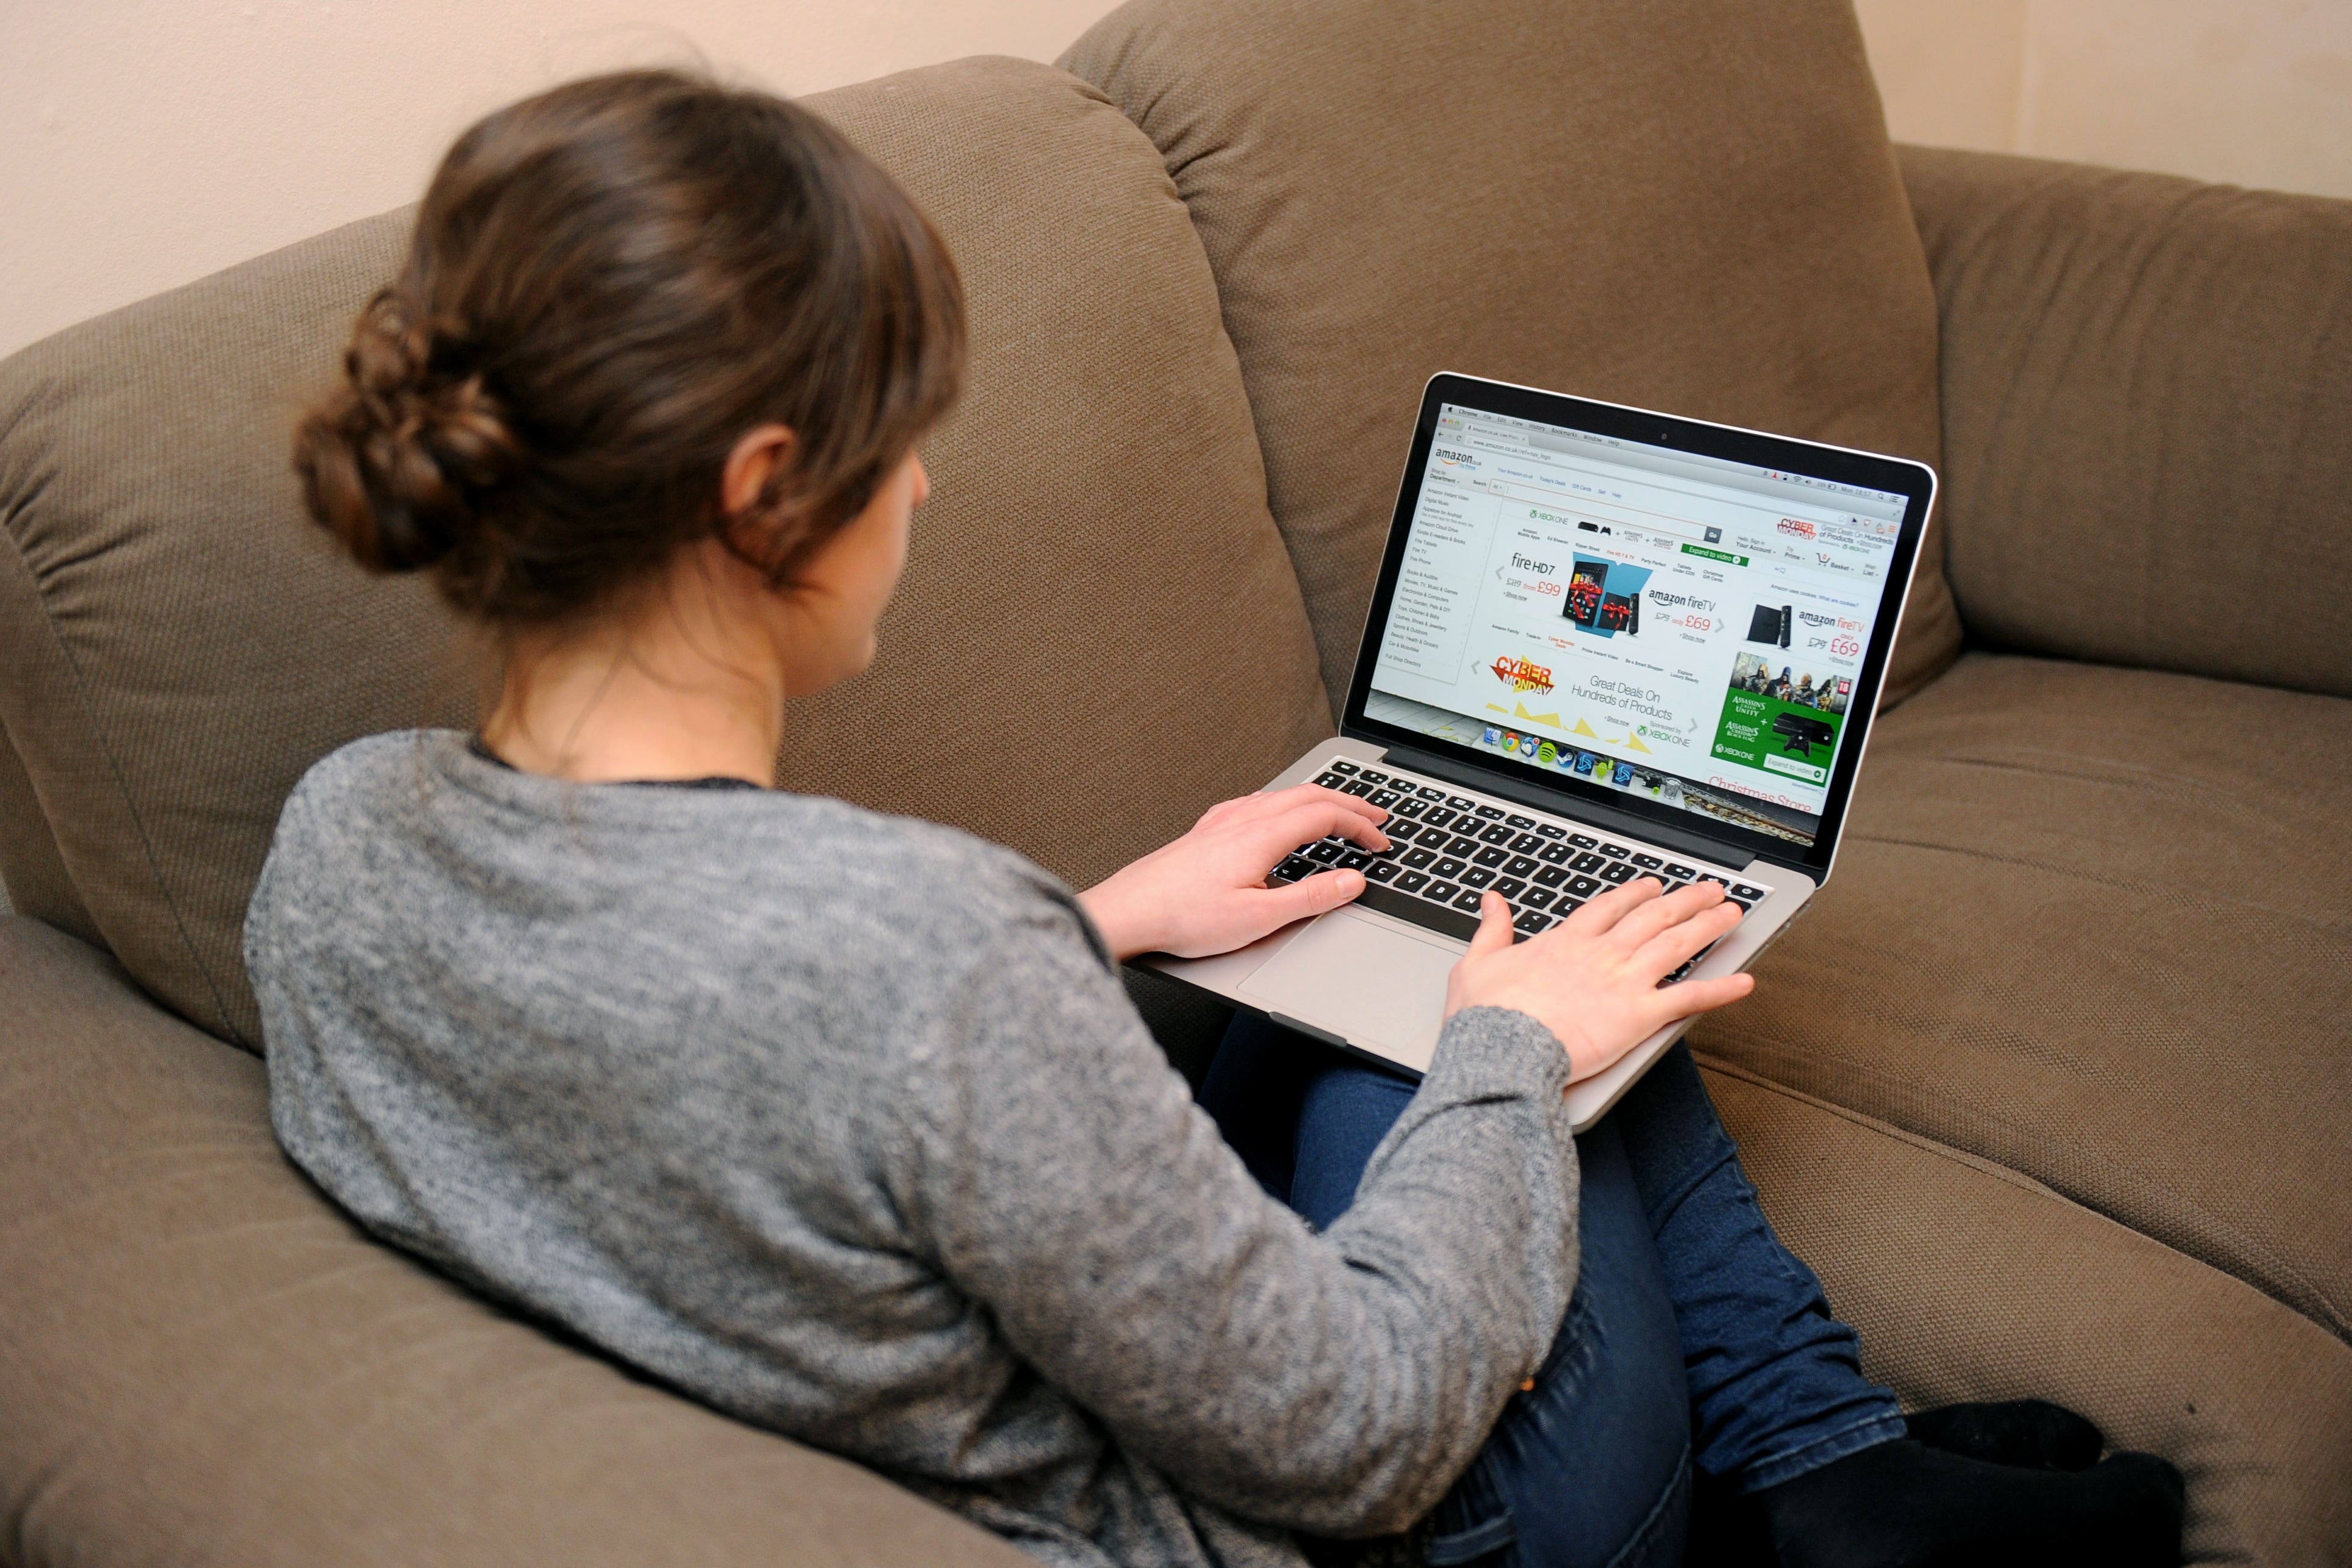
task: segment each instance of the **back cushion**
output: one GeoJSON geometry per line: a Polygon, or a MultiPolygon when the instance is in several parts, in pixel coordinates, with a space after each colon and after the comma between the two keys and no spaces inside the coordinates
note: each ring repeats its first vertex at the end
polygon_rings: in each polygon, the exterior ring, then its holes
{"type": "MultiPolygon", "coordinates": [[[[1466,373],[1935,461],[1937,456],[1936,303],[1848,0],[1462,0],[1438,6],[1384,0],[1133,0],[1080,38],[1061,63],[1105,89],[1159,145],[1207,246],[1259,427],[1273,510],[1297,560],[1328,687],[1345,694],[1422,385],[1436,371],[1466,373]]],[[[1930,679],[1956,656],[1959,634],[1931,531],[1889,676],[1890,700],[1930,679]]]]}
{"type": "Polygon", "coordinates": [[[1916,148],[1904,150],[1905,174],[1943,301],[1951,581],[1972,633],[1998,645],[2091,661],[2147,667],[2351,696],[2352,468],[2352,202],[2206,184],[2183,179],[2000,155],[1916,148]]]}
{"type": "MultiPolygon", "coordinates": [[[[1093,89],[1042,65],[983,58],[913,72],[809,100],[901,179],[940,226],[962,267],[975,336],[967,398],[922,449],[935,484],[876,668],[854,686],[792,711],[780,773],[788,783],[961,825],[1013,845],[1080,885],[1181,829],[1213,798],[1256,787],[1326,730],[1328,710],[1297,582],[1265,503],[1263,470],[1206,260],[1155,150],[1093,89]]],[[[419,579],[368,579],[302,519],[287,455],[300,402],[331,378],[356,309],[395,268],[409,222],[405,212],[360,223],[61,334],[0,363],[0,715],[97,931],[142,984],[192,1022],[249,1045],[259,1028],[239,956],[242,915],[285,795],[311,762],[346,741],[391,727],[473,721],[486,668],[419,579]]]]}

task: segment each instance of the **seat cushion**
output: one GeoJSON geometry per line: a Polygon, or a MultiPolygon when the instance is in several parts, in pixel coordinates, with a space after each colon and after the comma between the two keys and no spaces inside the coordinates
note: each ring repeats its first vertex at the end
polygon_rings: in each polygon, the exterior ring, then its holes
{"type": "MultiPolygon", "coordinates": [[[[967,397],[922,449],[935,483],[875,668],[853,686],[793,709],[779,772],[787,784],[951,823],[1012,845],[1080,886],[1180,831],[1213,800],[1257,787],[1328,729],[1328,708],[1296,579],[1269,513],[1251,419],[1205,257],[1154,148],[1086,84],[1036,63],[983,58],[908,73],[808,100],[893,171],[940,224],[962,267],[974,332],[967,397]]],[[[397,213],[351,226],[58,335],[0,364],[0,713],[89,920],[141,984],[205,1028],[251,1044],[259,1035],[237,940],[246,905],[285,794],[313,760],[358,735],[418,723],[470,723],[482,672],[419,579],[367,579],[302,521],[288,454],[299,401],[332,373],[356,309],[394,268],[408,218],[397,213]]],[[[0,842],[11,866],[33,866],[42,847],[30,823],[0,842]]]]}
{"type": "MultiPolygon", "coordinates": [[[[1131,0],[1074,43],[1061,63],[1107,90],[1161,151],[1207,246],[1258,424],[1274,512],[1297,561],[1330,691],[1344,697],[1422,387],[1433,372],[1459,372],[1936,461],[1938,445],[1935,298],[1848,0],[1462,0],[1438,6],[1379,0],[1131,0]]],[[[1931,531],[1887,689],[1897,699],[1950,662],[1959,637],[1931,531]]]]}
{"type": "Polygon", "coordinates": [[[2238,189],[2167,176],[1978,153],[1905,147],[1901,162],[1942,305],[1948,574],[1972,637],[2021,651],[2210,675],[2352,697],[2352,201],[2238,189]]]}
{"type": "Polygon", "coordinates": [[[1999,1163],[2264,1290],[2342,1338],[2352,1331],[2352,702],[2189,677],[1973,654],[1875,730],[1835,868],[1814,907],[1759,963],[1757,994],[1695,1031],[1702,1048],[1755,1073],[1999,1163]]]}
{"type": "Polygon", "coordinates": [[[2258,1290],[1985,1161],[1789,1090],[1703,1056],[1708,1086],[1777,1232],[1822,1276],[1834,1310],[1861,1331],[1865,1373],[1895,1388],[1908,1409],[1968,1400],[2048,1397],[2091,1415],[2116,1447],[2156,1452],[2179,1465],[2188,1481],[2187,1561],[2284,1567],[2352,1562],[2352,1349],[2258,1290]]]}
{"type": "Polygon", "coordinates": [[[859,1468],[702,1409],[506,1315],[362,1236],[283,1158],[270,1135],[261,1064],[160,1011],[102,953],[19,916],[0,921],[0,1554],[13,1564],[209,1565],[423,1564],[725,1565],[773,1562],[1010,1568],[1031,1562],[1001,1542],[859,1468]]]}

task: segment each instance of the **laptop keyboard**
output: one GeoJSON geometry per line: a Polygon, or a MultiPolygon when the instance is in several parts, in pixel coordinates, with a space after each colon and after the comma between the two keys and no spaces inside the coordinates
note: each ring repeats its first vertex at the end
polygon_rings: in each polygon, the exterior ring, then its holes
{"type": "MultiPolygon", "coordinates": [[[[1313,782],[1359,796],[1391,814],[1383,826],[1392,847],[1378,854],[1336,836],[1300,847],[1268,874],[1269,884],[1293,883],[1327,868],[1360,868],[1368,879],[1359,904],[1465,941],[1476,932],[1482,892],[1495,889],[1511,904],[1517,941],[1547,930],[1590,899],[1644,875],[1657,878],[1670,892],[1696,881],[1717,882],[1745,914],[1772,890],[1716,868],[1691,864],[1587,830],[1571,821],[1544,817],[1522,806],[1466,795],[1459,787],[1335,758],[1313,782]]],[[[1705,956],[1703,952],[1667,978],[1679,981],[1705,956]]]]}

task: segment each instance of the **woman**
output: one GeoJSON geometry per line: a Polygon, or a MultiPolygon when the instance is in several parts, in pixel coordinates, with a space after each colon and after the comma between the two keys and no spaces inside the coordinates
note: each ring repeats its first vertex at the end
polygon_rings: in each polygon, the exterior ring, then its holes
{"type": "Polygon", "coordinates": [[[1660,990],[1659,978],[1733,923],[1716,892],[1638,882],[1517,947],[1500,899],[1454,976],[1437,1059],[1418,1090],[1244,1028],[1209,1086],[1233,1142],[1192,1103],[1125,1000],[1114,958],[1223,951],[1360,891],[1353,871],[1265,888],[1285,851],[1331,831],[1383,848],[1379,810],[1314,787],[1223,804],[1181,839],[1076,899],[1017,856],[946,829],[766,788],[791,703],[863,670],[929,482],[913,447],[955,397],[962,364],[962,298],[940,237],[886,176],[816,120],[783,102],[658,72],[568,85],[492,116],[460,139],[434,178],[403,273],[361,316],[340,388],[300,428],[296,458],[312,514],[373,570],[422,570],[504,647],[505,684],[480,732],[375,736],[323,760],[289,798],[247,920],[247,955],[265,1012],[275,1128],[291,1156],[373,1231],[726,1411],[863,1460],[1056,1563],[1290,1563],[1324,1538],[1376,1537],[1430,1562],[1670,1563],[1680,1555],[1692,1464],[1747,1493],[1789,1563],[1928,1562],[1949,1551],[2137,1564],[2175,1559],[2179,1479],[2158,1459],[2097,1457],[2096,1431],[2050,1406],[1963,1408],[1918,1441],[1760,1216],[1686,1056],[1678,1052],[1579,1148],[1562,1093],[1664,1023],[1744,995],[1746,976],[1660,990]]]}

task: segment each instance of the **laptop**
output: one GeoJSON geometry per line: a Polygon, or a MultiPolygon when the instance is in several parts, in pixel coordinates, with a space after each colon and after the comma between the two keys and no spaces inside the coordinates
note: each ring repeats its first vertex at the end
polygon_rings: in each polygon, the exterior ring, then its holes
{"type": "MultiPolygon", "coordinates": [[[[1214,958],[1143,960],[1160,972],[1388,1068],[1417,1078],[1429,1065],[1441,1025],[1447,975],[1475,931],[1483,890],[1505,895],[1523,941],[1605,890],[1647,874],[1674,889],[1698,879],[1721,883],[1744,911],[1739,924],[1672,979],[1745,969],[1804,909],[1830,874],[1934,493],[1936,474],[1916,462],[1451,374],[1426,384],[1338,736],[1310,749],[1265,789],[1317,781],[1389,810],[1390,851],[1375,855],[1338,838],[1298,847],[1268,880],[1287,883],[1332,867],[1361,868],[1368,885],[1353,903],[1214,958]]],[[[1669,1026],[1570,1092],[1576,1130],[1595,1123],[1688,1025],[1669,1026]]]]}

